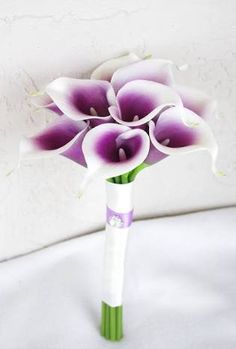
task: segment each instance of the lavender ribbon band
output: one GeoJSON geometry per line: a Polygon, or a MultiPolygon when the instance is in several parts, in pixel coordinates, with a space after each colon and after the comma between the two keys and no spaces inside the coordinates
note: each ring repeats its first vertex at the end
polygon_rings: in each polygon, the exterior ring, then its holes
{"type": "Polygon", "coordinates": [[[125,213],[119,213],[114,211],[107,206],[107,212],[106,219],[108,224],[113,227],[120,228],[126,228],[130,226],[132,222],[133,214],[133,210],[129,212],[125,213]]]}

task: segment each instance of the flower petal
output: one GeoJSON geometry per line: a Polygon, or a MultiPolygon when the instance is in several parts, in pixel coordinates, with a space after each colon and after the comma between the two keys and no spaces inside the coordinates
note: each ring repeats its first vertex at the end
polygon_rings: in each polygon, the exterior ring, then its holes
{"type": "Polygon", "coordinates": [[[88,176],[97,175],[107,179],[108,178],[120,175],[130,171],[142,163],[147,156],[150,144],[149,138],[145,131],[138,129],[131,129],[125,126],[116,124],[103,124],[89,131],[86,135],[83,142],[82,147],[85,158],[88,168],[88,176]]]}
{"type": "Polygon", "coordinates": [[[109,108],[111,116],[119,123],[128,126],[136,127],[146,123],[158,115],[166,108],[176,106],[174,105],[182,106],[181,100],[178,94],[171,88],[162,84],[156,83],[152,81],[136,80],[128,83],[120,89],[117,95],[117,103],[118,107],[113,106],[109,108]]]}
{"type": "Polygon", "coordinates": [[[185,108],[174,107],[167,110],[162,113],[156,123],[155,125],[153,121],[150,122],[150,127],[149,131],[151,143],[157,150],[157,151],[167,155],[173,155],[190,152],[198,150],[208,150],[212,157],[212,166],[215,173],[215,162],[217,155],[217,144],[214,136],[210,128],[202,118],[190,110],[185,108]]]}
{"type": "Polygon", "coordinates": [[[145,159],[144,163],[150,165],[154,164],[166,158],[168,155],[156,149],[152,143],[151,141],[149,152],[146,159],[145,159]]]}
{"type": "Polygon", "coordinates": [[[51,97],[46,94],[47,93],[42,92],[42,93],[33,94],[32,97],[32,104],[38,108],[45,108],[59,115],[63,115],[63,113],[52,100],[51,97]]]}
{"type": "Polygon", "coordinates": [[[216,115],[217,109],[217,102],[213,99],[212,99],[204,93],[203,92],[193,88],[190,88],[186,86],[178,85],[174,85],[173,87],[181,97],[184,107],[191,110],[198,115],[204,118],[212,117],[212,116],[216,115]]]}
{"type": "Polygon", "coordinates": [[[172,70],[173,63],[171,61],[159,59],[145,59],[138,62],[119,69],[115,72],[111,80],[111,82],[116,92],[123,86],[130,81],[137,80],[147,80],[157,82],[166,85],[173,85],[174,81],[172,70]]]}
{"type": "Polygon", "coordinates": [[[113,123],[115,122],[113,118],[110,116],[106,117],[103,117],[99,118],[89,119],[90,127],[93,128],[105,123],[113,123]]]}
{"type": "Polygon", "coordinates": [[[64,116],[57,119],[54,123],[34,137],[29,138],[25,138],[21,141],[20,148],[20,153],[23,158],[31,159],[37,158],[50,157],[57,154],[60,154],[66,157],[75,161],[84,166],[86,165],[81,146],[84,137],[87,132],[89,127],[87,123],[83,121],[75,121],[71,120],[64,116]]]}
{"type": "Polygon", "coordinates": [[[108,108],[115,103],[115,95],[112,86],[107,81],[93,80],[82,80],[62,77],[55,80],[47,86],[46,91],[48,94],[63,113],[72,119],[76,120],[97,119],[104,119],[104,121],[109,121],[110,119],[108,108]]]}
{"type": "Polygon", "coordinates": [[[109,60],[100,65],[93,71],[91,75],[91,79],[99,80],[103,80],[110,81],[114,72],[118,69],[138,61],[141,59],[134,53],[129,53],[128,55],[120,56],[120,57],[109,60]]]}

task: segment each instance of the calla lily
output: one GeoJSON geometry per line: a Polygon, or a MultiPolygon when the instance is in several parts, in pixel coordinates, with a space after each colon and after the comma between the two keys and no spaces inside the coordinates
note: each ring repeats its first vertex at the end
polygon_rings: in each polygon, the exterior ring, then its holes
{"type": "Polygon", "coordinates": [[[173,63],[170,61],[162,59],[145,59],[138,62],[119,69],[114,73],[112,77],[111,82],[116,92],[120,90],[125,84],[131,81],[138,80],[143,80],[152,81],[166,85],[173,85],[174,81],[172,70],[173,63]]]}
{"type": "Polygon", "coordinates": [[[118,69],[131,64],[135,62],[140,61],[140,59],[136,54],[132,53],[129,53],[131,54],[121,56],[107,61],[100,65],[93,71],[91,75],[91,79],[99,80],[103,80],[110,81],[114,72],[118,69]]]}
{"type": "Polygon", "coordinates": [[[210,128],[202,118],[189,109],[185,108],[174,107],[167,110],[162,113],[156,122],[150,121],[149,126],[150,126],[149,130],[150,138],[152,145],[152,152],[145,161],[147,163],[153,163],[158,161],[162,155],[177,155],[177,154],[190,152],[198,150],[208,150],[212,156],[214,173],[215,171],[215,162],[217,154],[217,145],[213,134],[210,128]],[[157,150],[155,155],[154,147],[157,150]]]}
{"type": "Polygon", "coordinates": [[[56,105],[65,115],[74,120],[98,119],[104,122],[108,122],[111,120],[108,109],[110,106],[115,104],[115,95],[111,84],[107,81],[79,79],[65,78],[62,77],[55,80],[47,86],[46,91],[56,105]]]}
{"type": "Polygon", "coordinates": [[[90,177],[94,174],[98,175],[104,178],[116,177],[132,170],[143,162],[147,156],[150,145],[148,134],[144,131],[140,129],[131,129],[127,126],[109,123],[98,126],[87,133],[82,144],[82,148],[88,168],[88,177],[90,177]]]}
{"type": "Polygon", "coordinates": [[[34,137],[28,138],[23,138],[20,145],[20,153],[23,158],[31,159],[36,158],[50,157],[54,155],[59,154],[64,156],[82,165],[83,166],[87,166],[82,151],[82,142],[86,133],[88,132],[89,126],[86,122],[82,121],[74,121],[64,116],[57,119],[54,123],[34,137]]]}
{"type": "Polygon", "coordinates": [[[208,96],[203,92],[193,88],[190,88],[186,86],[178,85],[174,85],[173,87],[180,96],[183,103],[183,106],[192,111],[198,115],[204,118],[209,118],[215,115],[216,115],[217,107],[217,102],[213,99],[208,96]]]}
{"type": "Polygon", "coordinates": [[[165,109],[177,105],[182,106],[181,100],[178,94],[171,88],[162,84],[156,83],[152,81],[137,80],[129,82],[123,87],[119,91],[117,95],[117,107],[113,106],[109,108],[110,113],[116,122],[128,126],[136,127],[137,126],[143,125],[161,113],[165,109]]]}

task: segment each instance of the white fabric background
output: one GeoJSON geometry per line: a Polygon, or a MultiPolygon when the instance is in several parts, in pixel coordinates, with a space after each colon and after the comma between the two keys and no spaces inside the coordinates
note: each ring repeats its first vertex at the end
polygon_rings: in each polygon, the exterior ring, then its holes
{"type": "Polygon", "coordinates": [[[143,349],[236,349],[236,282],[235,278],[236,258],[236,208],[230,208],[182,216],[152,220],[134,223],[131,229],[127,258],[124,303],[125,339],[117,344],[108,342],[99,335],[102,259],[104,244],[104,232],[81,237],[11,261],[0,264],[0,347],[6,349],[106,349],[115,348],[126,349],[130,348],[143,349]]]}
{"type": "Polygon", "coordinates": [[[141,174],[136,184],[135,211],[136,217],[146,217],[230,204],[236,204],[236,124],[235,120],[236,110],[235,88],[236,84],[236,67],[235,63],[236,49],[235,0],[125,0],[42,0],[38,1],[26,0],[0,0],[0,41],[1,45],[0,68],[0,260],[44,246],[50,243],[92,230],[104,224],[104,187],[101,181],[95,181],[81,201],[75,197],[84,171],[79,167],[63,158],[25,163],[19,170],[10,176],[5,176],[15,164],[19,139],[22,134],[29,135],[42,129],[50,120],[50,116],[42,111],[38,111],[30,104],[29,93],[43,87],[50,81],[59,76],[82,77],[103,61],[131,50],[141,55],[152,53],[155,57],[171,59],[180,65],[188,63],[190,69],[178,77],[179,81],[204,90],[219,101],[219,119],[210,121],[220,145],[219,168],[227,173],[227,177],[217,179],[211,174],[208,154],[200,153],[166,160],[141,174]]]}

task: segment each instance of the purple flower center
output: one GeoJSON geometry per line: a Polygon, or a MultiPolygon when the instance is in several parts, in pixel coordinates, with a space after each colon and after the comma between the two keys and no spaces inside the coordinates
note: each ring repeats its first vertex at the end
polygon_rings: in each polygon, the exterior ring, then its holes
{"type": "Polygon", "coordinates": [[[104,160],[108,162],[115,163],[127,161],[132,158],[135,154],[139,152],[141,145],[142,147],[140,136],[136,135],[131,138],[122,140],[117,143],[117,139],[120,135],[120,133],[116,131],[111,132],[107,134],[100,138],[96,145],[96,151],[104,160]]]}
{"type": "Polygon", "coordinates": [[[173,148],[177,148],[187,146],[194,144],[196,140],[196,136],[194,132],[194,128],[188,127],[187,126],[177,122],[167,122],[160,125],[158,125],[158,121],[155,130],[155,136],[158,142],[169,147],[173,148]]]}
{"type": "Polygon", "coordinates": [[[61,123],[56,126],[50,128],[45,132],[37,136],[34,140],[35,144],[40,148],[44,150],[54,150],[59,148],[63,146],[72,140],[81,130],[81,128],[75,124],[70,124],[65,127],[65,123],[61,123]]]}
{"type": "Polygon", "coordinates": [[[121,119],[124,121],[131,121],[140,119],[144,117],[150,113],[156,106],[156,100],[154,103],[153,99],[147,96],[144,96],[134,92],[129,92],[119,97],[119,103],[121,115],[121,119]]]}
{"type": "Polygon", "coordinates": [[[108,108],[110,106],[107,99],[106,90],[100,86],[96,86],[92,85],[94,86],[87,86],[86,88],[80,89],[75,89],[72,94],[71,97],[71,102],[77,110],[78,110],[84,114],[88,115],[97,116],[108,116],[109,114],[108,108]]]}

